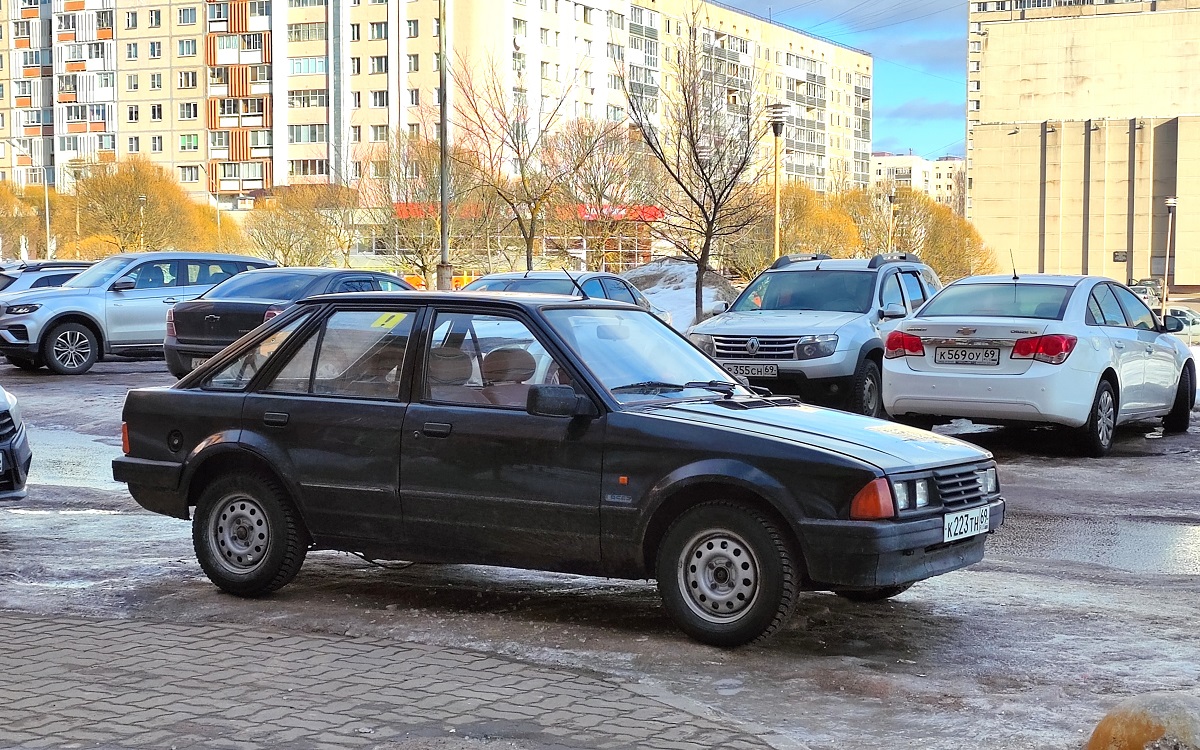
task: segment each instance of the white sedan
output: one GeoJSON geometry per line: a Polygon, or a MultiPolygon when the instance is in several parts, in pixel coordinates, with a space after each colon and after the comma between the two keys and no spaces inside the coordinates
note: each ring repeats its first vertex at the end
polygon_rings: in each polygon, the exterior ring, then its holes
{"type": "Polygon", "coordinates": [[[887,336],[883,373],[884,408],[894,417],[918,422],[960,417],[986,423],[1024,422],[1056,424],[1076,428],[1085,453],[1102,456],[1110,447],[1117,424],[1162,416],[1166,431],[1186,431],[1196,392],[1195,363],[1187,346],[1172,333],[1183,330],[1183,323],[1170,315],[1162,322],[1126,285],[1101,277],[1032,274],[1018,277],[1000,276],[972,277],[949,285],[887,336]]]}

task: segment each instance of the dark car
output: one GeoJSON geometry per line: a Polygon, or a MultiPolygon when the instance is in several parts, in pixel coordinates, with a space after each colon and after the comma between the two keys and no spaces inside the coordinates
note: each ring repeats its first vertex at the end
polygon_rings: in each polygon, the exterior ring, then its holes
{"type": "Polygon", "coordinates": [[[168,368],[173,375],[180,378],[228,345],[304,297],[328,293],[379,291],[410,291],[414,288],[402,278],[382,272],[329,268],[305,268],[289,267],[263,269],[244,273],[228,279],[194,300],[177,304],[167,313],[167,332],[163,347],[168,368]]]}
{"type": "Polygon", "coordinates": [[[638,288],[616,274],[605,272],[570,272],[561,270],[493,273],[480,277],[463,287],[463,291],[556,294],[571,296],[577,295],[592,298],[606,298],[636,305],[651,312],[669,324],[673,322],[671,312],[655,307],[638,288]]]}
{"type": "Polygon", "coordinates": [[[639,308],[608,300],[460,293],[337,294],[304,300],[169,388],[132,390],[123,408],[125,456],[114,460],[113,474],[145,509],[192,521],[193,542],[202,568],[220,589],[246,597],[274,592],[295,577],[309,549],[337,549],[376,559],[481,564],[630,578],[656,578],[666,607],[683,631],[706,643],[732,647],[767,635],[787,621],[800,589],[831,590],[855,600],[888,599],[917,581],[980,561],[987,534],[1002,524],[1004,511],[991,455],[967,443],[910,427],[755,394],[668,326],[639,308]]]}
{"type": "Polygon", "coordinates": [[[26,429],[16,396],[0,386],[0,501],[23,499],[26,495],[26,483],[31,465],[32,454],[26,429]]]}

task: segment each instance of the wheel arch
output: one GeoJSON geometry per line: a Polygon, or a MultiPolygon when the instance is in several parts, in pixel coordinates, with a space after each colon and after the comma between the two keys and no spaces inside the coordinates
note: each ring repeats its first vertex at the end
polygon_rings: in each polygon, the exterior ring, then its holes
{"type": "Polygon", "coordinates": [[[1112,386],[1113,397],[1116,402],[1115,407],[1116,414],[1120,416],[1120,411],[1122,404],[1119,379],[1116,371],[1113,367],[1109,366],[1101,373],[1097,383],[1097,389],[1099,386],[1099,382],[1106,381],[1112,386]]]}
{"type": "Polygon", "coordinates": [[[311,534],[294,484],[269,461],[258,453],[241,446],[217,443],[206,450],[202,450],[188,460],[181,483],[185,489],[185,502],[188,509],[194,508],[206,488],[219,478],[235,473],[246,472],[256,472],[268,475],[282,487],[299,518],[304,531],[311,538],[311,534]]]}
{"type": "Polygon", "coordinates": [[[98,353],[106,352],[107,340],[101,323],[88,313],[77,311],[71,311],[59,314],[46,323],[39,340],[39,351],[44,358],[45,354],[46,343],[52,331],[61,324],[71,322],[78,323],[88,328],[97,337],[98,353]]]}

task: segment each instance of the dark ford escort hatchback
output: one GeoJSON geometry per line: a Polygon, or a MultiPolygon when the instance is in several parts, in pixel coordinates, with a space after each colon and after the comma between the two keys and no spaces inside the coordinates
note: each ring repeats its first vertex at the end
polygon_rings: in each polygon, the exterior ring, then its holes
{"type": "Polygon", "coordinates": [[[968,444],[913,428],[754,394],[649,312],[620,303],[559,297],[402,293],[321,296],[303,302],[239,340],[171,388],[131,390],[124,408],[126,456],[114,461],[114,475],[146,509],[192,521],[195,550],[204,571],[220,589],[246,597],[267,594],[292,580],[309,549],[337,549],[379,559],[485,564],[629,578],[656,578],[666,608],[685,632],[711,645],[734,646],[771,634],[787,621],[800,589],[829,590],[862,602],[891,597],[917,581],[980,561],[987,534],[1002,524],[1004,511],[992,456],[968,444]]]}

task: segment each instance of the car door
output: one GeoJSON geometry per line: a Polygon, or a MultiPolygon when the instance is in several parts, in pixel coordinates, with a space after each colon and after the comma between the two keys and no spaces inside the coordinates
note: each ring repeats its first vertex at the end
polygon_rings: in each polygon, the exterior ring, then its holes
{"type": "Polygon", "coordinates": [[[1163,331],[1156,316],[1137,296],[1124,287],[1113,284],[1112,288],[1124,310],[1137,339],[1137,345],[1144,351],[1145,365],[1143,387],[1143,398],[1146,410],[1165,413],[1173,405],[1176,388],[1180,373],[1180,367],[1170,335],[1163,331]]]}
{"type": "Polygon", "coordinates": [[[174,260],[154,260],[138,264],[116,281],[134,281],[134,288],[120,291],[109,288],[105,293],[105,310],[108,339],[113,346],[161,345],[166,335],[166,315],[169,307],[180,300],[179,289],[176,285],[179,274],[179,262],[174,260]]]}
{"type": "Polygon", "coordinates": [[[879,294],[879,311],[876,315],[877,320],[876,326],[881,336],[885,336],[902,322],[903,318],[886,318],[882,316],[882,311],[886,310],[889,305],[901,305],[911,316],[912,308],[908,304],[902,292],[899,274],[895,272],[887,272],[882,279],[879,294]]]}
{"type": "Polygon", "coordinates": [[[533,416],[524,409],[529,386],[542,383],[563,384],[572,382],[564,362],[533,332],[536,327],[514,314],[457,308],[435,310],[404,424],[401,469],[401,495],[407,537],[422,545],[429,556],[444,560],[574,570],[596,566],[599,559],[599,503],[605,419],[586,420],[533,416]]]}
{"type": "Polygon", "coordinates": [[[1120,415],[1132,415],[1145,411],[1146,407],[1144,388],[1146,353],[1139,341],[1137,333],[1130,327],[1123,308],[1116,298],[1113,285],[1102,283],[1093,288],[1089,302],[1091,318],[1098,316],[1097,324],[1101,326],[1112,349],[1112,363],[1117,370],[1119,383],[1118,404],[1120,415]]]}
{"type": "Polygon", "coordinates": [[[244,443],[267,443],[283,453],[284,463],[300,490],[300,502],[310,532],[319,539],[363,540],[386,545],[398,543],[403,532],[399,490],[401,435],[408,403],[407,379],[410,341],[421,308],[409,305],[348,305],[332,310],[293,350],[283,363],[263,375],[264,383],[247,396],[243,410],[244,443]]]}

